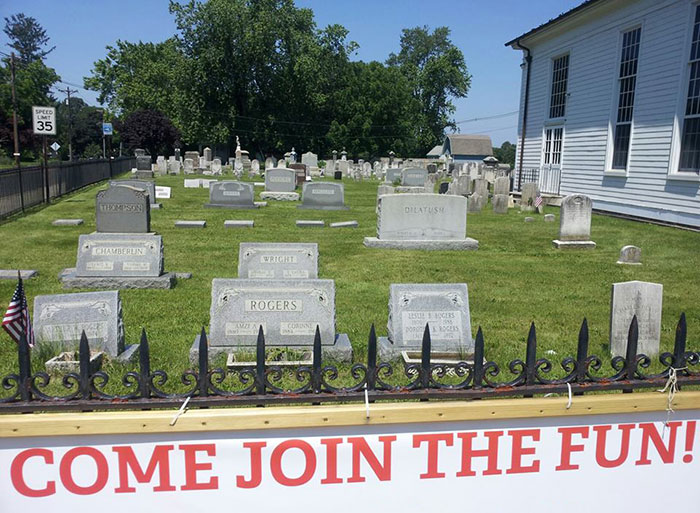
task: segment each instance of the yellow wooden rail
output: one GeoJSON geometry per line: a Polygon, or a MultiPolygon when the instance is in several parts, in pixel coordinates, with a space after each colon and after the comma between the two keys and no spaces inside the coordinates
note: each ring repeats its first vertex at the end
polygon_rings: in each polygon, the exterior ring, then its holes
{"type": "MultiPolygon", "coordinates": [[[[177,410],[22,414],[0,415],[0,438],[69,435],[178,433],[218,431],[375,425],[429,422],[438,422],[574,416],[665,411],[667,407],[667,394],[655,393],[613,394],[574,397],[571,406],[567,409],[568,398],[560,396],[547,398],[413,403],[376,403],[370,405],[370,418],[366,417],[365,404],[314,406],[304,406],[189,410],[180,416],[174,426],[170,425],[177,410]]],[[[700,409],[700,392],[678,392],[673,401],[673,410],[700,409]]]]}

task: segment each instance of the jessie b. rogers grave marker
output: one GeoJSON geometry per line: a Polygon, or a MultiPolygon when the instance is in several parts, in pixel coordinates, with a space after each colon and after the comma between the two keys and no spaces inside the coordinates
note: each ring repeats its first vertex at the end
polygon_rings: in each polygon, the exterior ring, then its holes
{"type": "MultiPolygon", "coordinates": [[[[335,286],[333,280],[312,279],[292,280],[234,279],[214,279],[212,283],[212,294],[210,314],[209,355],[255,350],[259,328],[264,328],[266,347],[284,347],[296,350],[308,350],[312,347],[317,325],[320,331],[323,357],[343,361],[352,361],[352,347],[346,334],[335,334],[335,286]]],[[[199,345],[199,335],[190,350],[190,359],[196,361],[199,345]]]]}
{"type": "Polygon", "coordinates": [[[242,242],[239,247],[238,277],[243,278],[272,279],[313,279],[318,278],[318,245],[314,243],[250,243],[242,242]]]}

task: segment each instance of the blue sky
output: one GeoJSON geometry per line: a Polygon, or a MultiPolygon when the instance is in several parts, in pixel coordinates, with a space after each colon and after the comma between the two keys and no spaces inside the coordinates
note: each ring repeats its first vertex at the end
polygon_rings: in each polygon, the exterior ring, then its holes
{"type": "MultiPolygon", "coordinates": [[[[582,0],[493,1],[477,0],[296,0],[297,5],[313,9],[319,27],[338,22],[350,30],[349,38],[361,45],[353,59],[384,61],[390,53],[398,51],[402,28],[426,25],[430,27],[449,26],[453,43],[461,49],[472,77],[472,85],[467,98],[455,101],[457,122],[518,111],[521,54],[504,46],[505,42],[579,4],[582,0]]],[[[119,39],[131,41],[163,41],[175,32],[173,17],[168,13],[168,0],[0,0],[0,17],[20,12],[35,17],[46,30],[56,48],[47,58],[47,64],[55,68],[64,81],[81,86],[83,77],[89,75],[94,61],[104,57],[105,47],[119,39]]],[[[499,146],[505,140],[516,141],[517,113],[496,119],[471,121],[459,124],[461,133],[483,133],[491,135],[494,145],[499,146]]],[[[80,90],[78,94],[89,103],[96,104],[95,92],[80,90]]],[[[7,51],[7,37],[2,33],[0,41],[3,51],[7,51]]]]}

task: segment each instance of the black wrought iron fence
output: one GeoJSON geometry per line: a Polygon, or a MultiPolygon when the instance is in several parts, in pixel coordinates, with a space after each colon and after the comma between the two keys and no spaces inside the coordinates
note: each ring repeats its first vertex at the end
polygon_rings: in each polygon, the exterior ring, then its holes
{"type": "Polygon", "coordinates": [[[543,167],[541,168],[533,168],[518,170],[517,168],[513,173],[513,191],[522,192],[522,186],[526,183],[537,183],[541,193],[548,194],[560,194],[561,176],[561,168],[543,167]]]}
{"type": "Polygon", "coordinates": [[[189,406],[264,405],[287,403],[314,403],[416,399],[422,400],[467,399],[559,393],[581,394],[600,390],[618,390],[629,392],[638,389],[661,388],[672,379],[677,387],[700,384],[700,373],[690,369],[700,363],[700,353],[686,350],[687,329],[684,313],[677,324],[673,351],[659,354],[659,373],[644,373],[652,364],[652,358],[638,352],[638,328],[636,316],[631,322],[625,355],[610,359],[610,370],[603,369],[603,358],[588,354],[589,336],[585,318],[578,333],[577,356],[564,358],[560,363],[560,377],[553,377],[554,364],[550,360],[538,357],[535,323],[530,326],[524,360],[517,359],[508,363],[508,377],[495,362],[485,360],[485,339],[480,327],[477,332],[473,362],[440,363],[431,361],[431,340],[429,326],[425,326],[419,363],[392,364],[378,361],[377,342],[374,326],[370,328],[367,363],[356,363],[349,368],[351,382],[345,386],[338,384],[339,369],[335,365],[323,365],[321,340],[318,328],[314,337],[312,363],[297,365],[291,372],[298,386],[285,388],[282,384],[283,369],[278,365],[269,365],[265,360],[265,338],[261,327],[258,334],[255,361],[235,370],[210,367],[207,337],[203,328],[199,345],[198,368],[185,371],[179,378],[185,391],[174,393],[165,390],[169,377],[164,370],[152,370],[148,339],[144,330],[141,335],[138,370],[125,373],[120,379],[124,394],[110,394],[105,390],[111,377],[103,371],[91,372],[89,343],[83,331],[79,347],[79,371],[54,378],[45,372],[31,373],[31,352],[24,337],[18,345],[19,372],[5,376],[1,382],[6,394],[0,400],[0,412],[21,412],[62,410],[137,409],[179,406],[189,398],[189,406]],[[57,388],[63,395],[52,393],[57,388]]]}
{"type": "Polygon", "coordinates": [[[83,187],[112,177],[133,168],[135,164],[135,157],[121,157],[113,160],[103,159],[49,164],[47,170],[42,166],[36,166],[8,169],[0,171],[0,218],[7,216],[40,204],[74,191],[83,187]]]}

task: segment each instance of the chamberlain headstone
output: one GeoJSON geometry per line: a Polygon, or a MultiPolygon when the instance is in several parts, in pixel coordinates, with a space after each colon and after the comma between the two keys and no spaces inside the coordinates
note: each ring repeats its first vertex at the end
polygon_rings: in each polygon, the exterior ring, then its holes
{"type": "Polygon", "coordinates": [[[596,243],[590,240],[590,236],[592,209],[592,200],[587,196],[579,194],[566,196],[562,201],[560,212],[560,221],[559,238],[553,241],[553,245],[557,248],[562,249],[592,249],[596,247],[596,243]]]}
{"type": "Polygon", "coordinates": [[[235,181],[220,181],[209,184],[209,203],[203,205],[208,208],[250,209],[258,208],[254,201],[254,185],[251,183],[247,183],[235,181]]]}
{"type": "Polygon", "coordinates": [[[478,241],[466,237],[467,217],[467,199],[461,196],[426,194],[395,194],[379,196],[377,231],[377,237],[365,237],[364,242],[366,247],[397,249],[460,250],[478,250],[478,241]]]}
{"type": "Polygon", "coordinates": [[[150,233],[150,206],[148,194],[144,190],[124,185],[111,187],[97,193],[96,202],[96,216],[97,232],[106,233],[150,233]]]}
{"type": "Polygon", "coordinates": [[[164,261],[162,239],[160,235],[151,234],[94,233],[80,235],[77,256],[76,277],[157,277],[163,274],[164,261]]]}
{"type": "Polygon", "coordinates": [[[91,349],[103,351],[113,357],[128,358],[138,346],[131,346],[126,354],[124,327],[122,316],[122,307],[118,291],[104,291],[102,292],[90,292],[36,296],[34,301],[33,324],[37,345],[48,345],[65,350],[77,349],[83,330],[87,336],[91,349]]]}
{"type": "Polygon", "coordinates": [[[302,209],[325,210],[347,210],[348,208],[344,203],[344,185],[341,183],[327,182],[309,182],[303,184],[302,195],[302,204],[296,207],[302,209]]]}
{"type": "Polygon", "coordinates": [[[382,359],[392,359],[398,357],[402,351],[420,352],[426,323],[429,326],[432,352],[447,353],[453,358],[463,360],[471,356],[474,350],[474,343],[472,339],[468,292],[467,286],[464,282],[450,284],[390,284],[389,298],[388,339],[380,338],[380,355],[382,359]]]}
{"type": "MultiPolygon", "coordinates": [[[[352,361],[352,348],[347,335],[335,335],[335,286],[333,280],[311,279],[289,280],[275,280],[273,287],[268,279],[213,279],[212,284],[209,343],[209,354],[226,353],[243,350],[250,351],[255,349],[259,330],[262,326],[266,347],[285,347],[298,350],[308,350],[312,347],[317,326],[320,332],[323,357],[345,361],[352,361]]],[[[199,343],[199,336],[193,344],[190,356],[196,359],[199,343]]]]}
{"type": "Polygon", "coordinates": [[[238,278],[273,279],[313,279],[318,278],[318,245],[314,243],[251,243],[241,242],[239,248],[238,278]]]}
{"type": "Polygon", "coordinates": [[[636,314],[638,325],[638,345],[637,354],[644,354],[648,356],[656,356],[659,352],[661,325],[663,284],[636,281],[614,283],[612,287],[610,331],[610,348],[613,356],[626,356],[629,329],[633,318],[636,314]]]}

